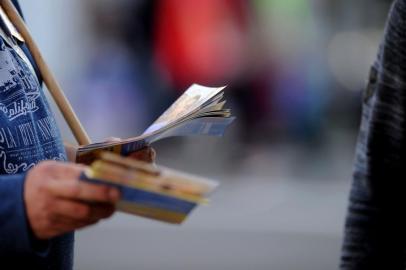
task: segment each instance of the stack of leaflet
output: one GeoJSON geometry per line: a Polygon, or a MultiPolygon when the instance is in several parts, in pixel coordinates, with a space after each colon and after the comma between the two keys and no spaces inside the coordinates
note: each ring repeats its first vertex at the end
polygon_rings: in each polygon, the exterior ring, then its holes
{"type": "Polygon", "coordinates": [[[120,190],[121,194],[121,200],[117,205],[117,209],[124,212],[153,219],[175,224],[181,224],[185,219],[196,206],[200,204],[205,204],[208,202],[207,197],[217,186],[216,182],[162,167],[158,167],[151,164],[124,157],[108,152],[100,153],[99,159],[93,163],[85,172],[82,176],[81,180],[93,183],[114,186],[120,190]]]}
{"type": "Polygon", "coordinates": [[[79,147],[77,151],[77,162],[87,164],[89,164],[96,159],[99,153],[103,151],[109,151],[124,156],[141,149],[150,144],[158,140],[169,137],[178,136],[204,135],[213,136],[222,136],[228,126],[232,123],[235,118],[231,116],[231,111],[224,108],[226,101],[223,100],[225,87],[215,88],[206,87],[194,84],[181,96],[140,136],[119,141],[120,142],[101,142],[79,147]]]}

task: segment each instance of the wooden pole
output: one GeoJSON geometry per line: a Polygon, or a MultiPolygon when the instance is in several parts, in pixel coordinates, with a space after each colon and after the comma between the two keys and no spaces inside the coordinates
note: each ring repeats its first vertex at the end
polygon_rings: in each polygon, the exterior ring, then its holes
{"type": "Polygon", "coordinates": [[[0,0],[1,6],[13,24],[24,39],[38,67],[44,82],[69,126],[79,145],[86,145],[92,143],[84,129],[66,97],[44,59],[38,47],[32,37],[25,23],[10,0],[0,0]]]}

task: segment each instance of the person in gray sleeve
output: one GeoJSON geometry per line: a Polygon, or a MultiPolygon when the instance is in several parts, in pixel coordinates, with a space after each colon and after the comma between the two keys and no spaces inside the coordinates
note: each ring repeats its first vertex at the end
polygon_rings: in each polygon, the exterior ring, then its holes
{"type": "Polygon", "coordinates": [[[404,218],[406,211],[406,47],[406,0],[398,0],[393,3],[386,26],[384,38],[379,50],[377,59],[371,70],[368,85],[364,94],[362,120],[356,151],[352,188],[349,198],[349,205],[345,228],[345,233],[341,258],[340,269],[350,270],[373,269],[404,270],[406,266],[406,222],[404,218]]]}

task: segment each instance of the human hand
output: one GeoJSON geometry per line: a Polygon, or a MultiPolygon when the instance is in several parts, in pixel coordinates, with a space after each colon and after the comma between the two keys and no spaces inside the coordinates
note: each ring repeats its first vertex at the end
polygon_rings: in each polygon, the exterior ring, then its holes
{"type": "Polygon", "coordinates": [[[148,146],[149,147],[146,147],[130,154],[129,157],[135,159],[150,163],[155,163],[156,156],[156,152],[153,148],[148,146]]]}
{"type": "Polygon", "coordinates": [[[75,162],[76,160],[77,153],[78,149],[78,146],[70,143],[68,142],[64,142],[65,151],[67,156],[67,160],[71,162],[75,162]]]}
{"type": "Polygon", "coordinates": [[[119,191],[112,187],[101,185],[92,184],[80,181],[79,178],[85,167],[81,165],[51,161],[44,161],[29,171],[26,177],[24,192],[24,198],[28,220],[34,234],[39,239],[48,239],[96,223],[100,220],[111,216],[115,210],[114,204],[119,200],[120,196],[119,191]]]}

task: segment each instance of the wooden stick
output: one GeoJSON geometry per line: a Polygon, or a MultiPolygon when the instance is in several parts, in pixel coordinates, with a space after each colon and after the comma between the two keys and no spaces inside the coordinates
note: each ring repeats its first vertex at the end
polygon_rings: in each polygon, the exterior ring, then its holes
{"type": "Polygon", "coordinates": [[[1,5],[10,20],[24,39],[38,67],[44,82],[72,131],[77,141],[81,145],[86,145],[92,143],[84,129],[66,97],[44,59],[38,47],[32,37],[25,23],[10,0],[0,0],[1,5]]]}

